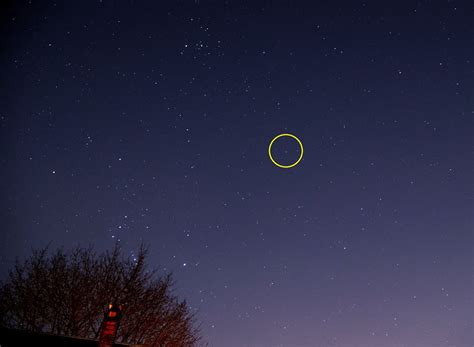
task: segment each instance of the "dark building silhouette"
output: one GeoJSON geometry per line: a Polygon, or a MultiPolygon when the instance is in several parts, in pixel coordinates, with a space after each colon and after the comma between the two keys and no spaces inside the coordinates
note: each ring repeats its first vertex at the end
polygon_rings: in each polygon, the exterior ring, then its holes
{"type": "MultiPolygon", "coordinates": [[[[55,335],[42,333],[37,333],[13,329],[0,328],[0,347],[19,347],[36,346],[59,347],[98,347],[100,343],[96,340],[73,337],[55,335]]],[[[126,346],[140,347],[138,346],[145,347],[142,345],[133,345],[115,343],[111,346],[117,347],[126,346]]]]}

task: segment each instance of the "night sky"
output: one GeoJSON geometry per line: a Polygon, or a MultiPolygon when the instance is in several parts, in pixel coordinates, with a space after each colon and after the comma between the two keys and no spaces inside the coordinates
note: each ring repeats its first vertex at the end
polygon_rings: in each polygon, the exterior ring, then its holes
{"type": "MultiPolygon", "coordinates": [[[[473,47],[472,4],[468,1],[142,1],[18,1],[2,7],[0,61],[2,69],[0,81],[0,177],[2,230],[0,236],[1,274],[13,265],[15,257],[27,257],[33,248],[92,244],[100,251],[119,243],[131,258],[141,243],[150,245],[150,266],[175,273],[176,291],[197,312],[205,338],[212,347],[447,347],[473,346],[473,129],[473,47]],[[282,169],[271,163],[267,151],[273,137],[284,132],[296,135],[304,145],[304,159],[292,169],[282,169]]],[[[298,143],[288,137],[275,142],[272,154],[282,164],[292,164],[299,156],[298,143]]]]}

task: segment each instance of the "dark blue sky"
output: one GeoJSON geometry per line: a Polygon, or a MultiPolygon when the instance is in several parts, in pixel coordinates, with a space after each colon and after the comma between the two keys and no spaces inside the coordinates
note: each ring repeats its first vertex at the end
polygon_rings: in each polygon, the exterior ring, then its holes
{"type": "MultiPolygon", "coordinates": [[[[2,274],[12,265],[15,256],[25,257],[36,247],[93,244],[100,250],[111,247],[118,239],[130,257],[141,243],[149,244],[151,265],[174,272],[178,291],[198,313],[209,346],[246,347],[448,347],[473,346],[473,276],[472,56],[473,50],[472,7],[469,1],[352,2],[228,1],[103,1],[69,2],[19,1],[2,9],[0,63],[2,67],[0,108],[1,214],[4,224],[0,238],[2,274]],[[296,168],[282,170],[271,163],[266,150],[272,137],[287,132],[297,135],[304,143],[304,158],[296,168]]],[[[274,155],[283,163],[293,162],[299,155],[296,143],[284,138],[275,144],[274,155]]]]}

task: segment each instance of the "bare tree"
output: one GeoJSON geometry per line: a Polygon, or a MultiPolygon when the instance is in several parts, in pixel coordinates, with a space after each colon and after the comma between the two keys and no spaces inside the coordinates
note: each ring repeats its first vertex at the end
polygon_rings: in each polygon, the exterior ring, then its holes
{"type": "Polygon", "coordinates": [[[0,322],[2,326],[40,332],[97,339],[105,310],[109,303],[121,304],[123,316],[117,337],[118,342],[176,347],[187,346],[197,346],[201,339],[194,315],[184,301],[180,301],[172,292],[173,284],[170,273],[160,277],[155,270],[149,271],[146,264],[147,250],[141,247],[135,259],[123,258],[120,248],[117,244],[112,250],[98,254],[91,248],[77,247],[67,253],[61,248],[52,253],[45,249],[36,251],[24,262],[17,261],[6,280],[0,283],[0,322]]]}

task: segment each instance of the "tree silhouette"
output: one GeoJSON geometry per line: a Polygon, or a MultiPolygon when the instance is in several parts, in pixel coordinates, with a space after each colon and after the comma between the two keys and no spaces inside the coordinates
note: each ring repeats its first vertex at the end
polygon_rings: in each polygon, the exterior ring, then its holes
{"type": "Polygon", "coordinates": [[[185,301],[180,301],[173,293],[173,283],[170,273],[159,277],[156,270],[149,271],[146,264],[147,250],[142,246],[135,259],[126,259],[121,253],[121,248],[117,244],[112,250],[98,254],[91,248],[77,247],[67,253],[61,248],[51,253],[47,248],[35,251],[24,263],[17,261],[4,282],[0,282],[0,324],[5,327],[63,335],[97,339],[100,332],[100,326],[106,309],[109,303],[121,304],[123,316],[117,336],[117,342],[173,347],[197,346],[201,339],[194,315],[188,307],[185,301]]]}

